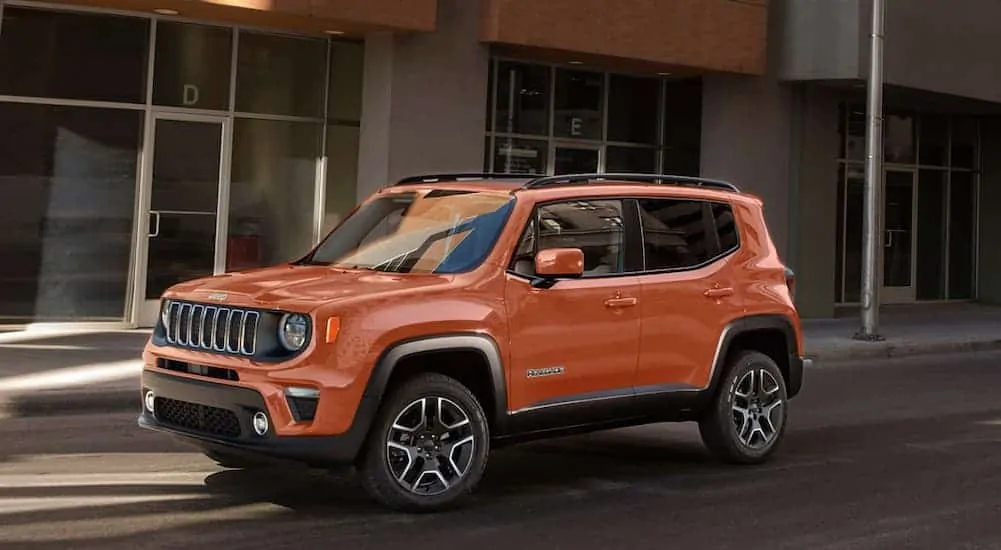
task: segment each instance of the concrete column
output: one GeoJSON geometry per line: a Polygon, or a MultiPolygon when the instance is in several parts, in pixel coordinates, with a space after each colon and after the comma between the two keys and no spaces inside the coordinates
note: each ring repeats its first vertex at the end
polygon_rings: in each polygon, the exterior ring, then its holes
{"type": "Polygon", "coordinates": [[[366,39],[361,128],[359,146],[358,189],[359,200],[380,187],[403,177],[420,173],[454,171],[481,171],[483,163],[488,83],[489,49],[479,41],[480,0],[439,0],[438,31],[409,35],[373,34],[366,39]]]}
{"type": "Polygon", "coordinates": [[[788,204],[790,163],[790,124],[791,94],[789,89],[768,78],[733,76],[709,76],[704,79],[701,172],[704,177],[725,179],[762,198],[765,203],[765,213],[775,245],[784,258],[788,256],[789,212],[788,204]]]}

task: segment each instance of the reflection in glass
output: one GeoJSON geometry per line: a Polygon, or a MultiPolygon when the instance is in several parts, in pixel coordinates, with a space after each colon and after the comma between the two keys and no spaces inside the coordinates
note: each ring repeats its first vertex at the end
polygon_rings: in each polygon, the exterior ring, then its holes
{"type": "Polygon", "coordinates": [[[912,282],[912,272],[913,206],[914,190],[912,172],[887,171],[885,174],[884,203],[883,285],[887,287],[910,287],[912,282]]]}
{"type": "Polygon", "coordinates": [[[658,138],[658,122],[656,114],[660,97],[660,80],[652,78],[644,78],[621,75],[610,75],[608,130],[608,141],[642,143],[656,145],[658,138]]]}
{"type": "Polygon", "coordinates": [[[977,156],[978,128],[978,122],[975,118],[967,117],[953,117],[952,136],[952,151],[951,166],[954,167],[971,169],[976,167],[977,156]]]}
{"type": "Polygon", "coordinates": [[[229,101],[232,42],[232,30],[228,28],[167,21],[157,23],[153,100],[156,105],[223,110],[228,109],[229,101]]]}
{"type": "MultiPolygon", "coordinates": [[[[910,164],[915,162],[915,119],[913,114],[894,113],[890,112],[885,116],[884,131],[884,158],[885,162],[910,164]]],[[[864,150],[865,143],[863,138],[862,145],[864,150]]]]}
{"type": "Polygon", "coordinates": [[[138,149],[142,126],[142,113],[134,111],[0,103],[0,190],[0,319],[14,321],[121,320],[125,313],[125,298],[129,275],[138,149]]]}
{"type": "Polygon", "coordinates": [[[158,299],[168,287],[180,282],[213,274],[215,263],[215,241],[222,138],[222,127],[221,123],[168,120],[157,120],[155,127],[146,286],[145,299],[158,299]]]}
{"type": "Polygon", "coordinates": [[[557,69],[555,84],[554,124],[553,135],[566,138],[602,140],[602,120],[604,97],[604,74],[597,72],[557,69]]]}
{"type": "Polygon", "coordinates": [[[358,201],[357,176],[357,162],[359,150],[360,131],[358,127],[332,125],[327,127],[327,171],[325,195],[325,210],[322,234],[328,233],[348,215],[358,201]]]}
{"type": "Polygon", "coordinates": [[[361,120],[364,62],[364,43],[337,41],[332,41],[330,54],[329,89],[327,118],[330,123],[343,124],[347,122],[357,122],[361,120]]]}
{"type": "Polygon", "coordinates": [[[4,5],[0,49],[0,94],[41,97],[144,103],[146,78],[149,19],[102,14],[79,13],[33,9],[4,5]]]}
{"type": "Polygon", "coordinates": [[[538,251],[553,248],[580,248],[584,254],[584,276],[595,276],[624,272],[624,238],[622,202],[618,200],[594,200],[590,201],[576,201],[546,205],[539,209],[538,251]]]}
{"type": "Polygon", "coordinates": [[[241,31],[239,38],[236,99],[236,110],[240,112],[298,116],[319,118],[323,116],[323,100],[327,44],[324,40],[241,31]]]}
{"type": "Polygon", "coordinates": [[[543,141],[527,140],[504,137],[497,137],[494,143],[495,152],[494,171],[501,173],[536,174],[545,174],[547,169],[547,143],[543,141]]]}
{"type": "Polygon", "coordinates": [[[322,125],[316,123],[237,119],[234,126],[232,180],[230,193],[229,233],[227,263],[227,271],[277,264],[293,260],[308,252],[313,243],[316,164],[320,155],[322,125]]]}
{"type": "Polygon", "coordinates": [[[597,173],[599,165],[599,151],[596,149],[564,147],[556,147],[554,155],[554,175],[589,173],[597,173]]]}
{"type": "MultiPolygon", "coordinates": [[[[917,252],[916,257],[917,267],[916,296],[918,300],[940,300],[946,297],[945,285],[946,247],[945,237],[946,231],[946,182],[948,173],[943,170],[920,170],[919,175],[918,205],[917,252]]],[[[922,151],[924,147],[922,140],[922,151]]]]}
{"type": "Polygon", "coordinates": [[[605,167],[605,172],[618,173],[628,172],[635,173],[657,173],[657,151],[654,149],[631,147],[608,146],[606,150],[605,167]]]}
{"type": "Polygon", "coordinates": [[[664,117],[664,132],[663,173],[670,174],[692,176],[700,175],[701,142],[702,128],[702,81],[698,78],[667,82],[665,86],[664,117]]]}
{"type": "Polygon", "coordinates": [[[541,135],[549,135],[549,117],[550,68],[545,66],[506,62],[500,62],[498,68],[496,115],[494,126],[495,132],[541,135]]]}
{"type": "Polygon", "coordinates": [[[976,204],[976,189],[973,173],[953,171],[951,176],[949,209],[950,215],[949,256],[949,299],[969,299],[974,297],[974,259],[976,204]]]}

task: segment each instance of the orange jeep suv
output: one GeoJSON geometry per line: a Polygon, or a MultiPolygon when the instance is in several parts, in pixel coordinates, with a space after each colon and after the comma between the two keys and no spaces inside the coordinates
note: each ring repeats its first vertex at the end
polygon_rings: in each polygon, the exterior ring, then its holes
{"type": "Polygon", "coordinates": [[[439,510],[462,502],[480,481],[491,449],[532,439],[659,422],[697,421],[705,444],[719,459],[738,464],[761,463],[775,451],[786,429],[788,402],[801,390],[805,360],[799,318],[792,300],[793,275],[779,259],[764,219],[761,201],[726,182],[681,176],[634,174],[579,174],[544,177],[492,174],[414,176],[382,189],[361,204],[312,251],[291,263],[199,279],[175,285],[163,295],[160,316],[143,355],[141,426],[181,437],[225,467],[249,467],[273,458],[290,459],[316,467],[354,464],[371,496],[390,508],[411,511],[439,510]]]}

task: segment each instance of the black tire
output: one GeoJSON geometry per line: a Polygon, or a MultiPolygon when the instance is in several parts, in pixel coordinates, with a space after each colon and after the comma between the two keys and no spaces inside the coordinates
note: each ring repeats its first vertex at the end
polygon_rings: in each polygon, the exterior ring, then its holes
{"type": "Polygon", "coordinates": [[[490,439],[489,426],[482,406],[468,388],[452,378],[436,373],[425,373],[406,381],[389,394],[381,406],[365,445],[358,464],[362,485],[374,499],[390,509],[414,513],[443,511],[461,505],[473,491],[482,477],[488,459],[490,439]],[[434,436],[427,432],[424,439],[420,439],[421,428],[411,434],[392,428],[396,422],[409,428],[416,426],[422,399],[427,411],[441,403],[447,418],[432,425],[438,435],[434,436]],[[449,436],[441,437],[446,424],[456,425],[460,422],[459,412],[470,422],[451,431],[449,436]],[[450,442],[467,442],[455,446],[452,460],[444,455],[450,442]],[[390,437],[397,443],[406,444],[407,451],[389,446],[390,437]],[[440,491],[429,488],[421,495],[422,480],[440,491]],[[449,482],[447,487],[441,482],[442,478],[449,482]],[[449,477],[456,472],[462,474],[457,477],[449,477]],[[408,479],[414,482],[407,488],[408,479]]]}
{"type": "Polygon", "coordinates": [[[214,461],[221,467],[233,469],[246,469],[261,468],[267,466],[269,463],[265,461],[248,458],[236,454],[232,454],[220,451],[206,451],[202,453],[207,457],[214,461]]]}
{"type": "Polygon", "coordinates": [[[777,449],[785,434],[788,404],[786,382],[774,360],[760,352],[752,351],[741,351],[731,359],[711,407],[699,422],[700,434],[705,445],[716,457],[724,462],[735,464],[759,464],[765,462],[777,449]],[[754,390],[761,390],[760,380],[765,379],[764,389],[772,391],[758,393],[755,400],[745,398],[749,376],[753,376],[754,390]],[[770,413],[766,412],[774,402],[766,398],[775,398],[779,404],[770,413]],[[750,412],[748,416],[735,410],[735,405],[750,412]],[[769,425],[773,430],[767,435],[769,425]]]}

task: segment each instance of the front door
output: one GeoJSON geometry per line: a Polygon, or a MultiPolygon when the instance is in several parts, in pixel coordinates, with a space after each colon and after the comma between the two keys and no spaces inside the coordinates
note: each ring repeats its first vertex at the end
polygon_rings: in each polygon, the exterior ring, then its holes
{"type": "Polygon", "coordinates": [[[558,144],[553,147],[553,153],[551,157],[553,161],[552,175],[589,173],[591,174],[600,172],[600,149],[592,146],[575,144],[558,144]]]}
{"type": "Polygon", "coordinates": [[[567,418],[561,412],[574,408],[575,421],[587,421],[582,415],[592,412],[601,416],[618,407],[631,404],[633,378],[635,373],[640,333],[640,285],[635,276],[621,276],[636,259],[630,258],[623,226],[624,206],[622,200],[575,200],[570,202],[546,204],[538,211],[539,228],[533,222],[525,232],[514,258],[506,285],[506,299],[510,334],[509,405],[513,411],[553,412],[557,418],[567,418]],[[534,255],[539,250],[564,247],[579,248],[584,252],[584,273],[583,278],[560,280],[548,288],[534,288],[531,284],[534,274],[534,255]],[[588,411],[572,406],[591,403],[603,405],[588,411]]]}
{"type": "Polygon", "coordinates": [[[159,298],[169,286],[184,281],[224,271],[226,220],[219,212],[227,194],[223,149],[226,141],[227,121],[223,117],[172,115],[156,115],[147,143],[141,194],[146,201],[140,223],[142,227],[137,273],[134,321],[140,326],[152,326],[156,320],[159,298]]]}
{"type": "Polygon", "coordinates": [[[883,203],[883,236],[880,248],[882,252],[882,271],[883,285],[881,293],[881,303],[900,303],[913,302],[916,297],[915,290],[914,251],[916,247],[916,218],[916,200],[915,171],[887,169],[884,174],[883,203]]]}

